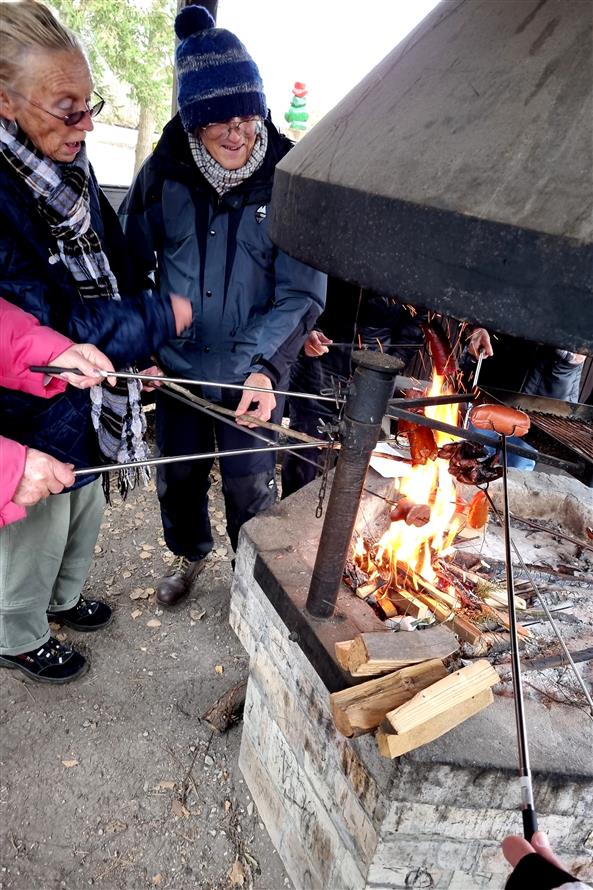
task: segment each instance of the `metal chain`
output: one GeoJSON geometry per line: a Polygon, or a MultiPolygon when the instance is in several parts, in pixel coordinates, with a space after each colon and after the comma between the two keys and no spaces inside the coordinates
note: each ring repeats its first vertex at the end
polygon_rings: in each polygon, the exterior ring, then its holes
{"type": "Polygon", "coordinates": [[[315,512],[316,518],[321,518],[323,514],[323,505],[326,493],[327,484],[331,461],[330,457],[332,450],[331,443],[325,450],[325,459],[318,497],[318,501],[315,512]]]}

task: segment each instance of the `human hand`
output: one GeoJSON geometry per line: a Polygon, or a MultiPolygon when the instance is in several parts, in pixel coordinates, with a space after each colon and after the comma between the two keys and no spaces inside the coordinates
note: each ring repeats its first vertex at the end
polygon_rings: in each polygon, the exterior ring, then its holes
{"type": "MultiPolygon", "coordinates": [[[[110,372],[114,371],[112,363],[101,351],[92,344],[85,343],[83,344],[74,344],[52,361],[49,366],[76,368],[83,372],[83,376],[72,373],[65,373],[60,376],[76,388],[83,389],[102,383],[105,378],[96,372],[97,370],[110,372]]],[[[115,386],[116,378],[111,376],[107,378],[110,385],[115,386]]]]}
{"type": "MultiPolygon", "coordinates": [[[[156,365],[154,365],[139,372],[142,375],[147,375],[156,378],[165,376],[163,371],[156,365]]],[[[142,390],[146,392],[151,392],[155,389],[160,387],[162,384],[155,379],[154,383],[145,381],[142,381],[142,390]]]]}
{"type": "Polygon", "coordinates": [[[505,838],[502,843],[502,850],[505,857],[509,864],[514,868],[523,857],[532,853],[537,853],[541,856],[555,865],[562,870],[566,870],[564,866],[553,853],[550,846],[548,837],[545,832],[538,831],[534,833],[530,842],[519,836],[512,835],[505,838]]]}
{"type": "Polygon", "coordinates": [[[192,321],[192,305],[188,298],[175,294],[170,294],[171,307],[174,314],[176,333],[179,337],[183,331],[191,325],[192,321]]]}
{"type": "Polygon", "coordinates": [[[332,344],[332,340],[324,335],[322,331],[318,330],[313,330],[308,335],[303,348],[306,356],[311,357],[318,357],[328,352],[328,346],[332,344]]]}
{"type": "Polygon", "coordinates": [[[473,330],[468,341],[468,350],[475,358],[479,357],[480,352],[483,352],[483,357],[486,358],[493,356],[493,349],[491,343],[490,337],[487,330],[481,327],[473,330]]]}
{"type": "MultiPolygon", "coordinates": [[[[235,413],[237,424],[253,428],[258,425],[248,419],[254,417],[264,421],[268,421],[276,404],[276,400],[272,392],[269,393],[245,390],[235,413]],[[249,410],[253,402],[257,407],[253,410],[249,410]]],[[[252,386],[262,388],[273,389],[270,379],[264,374],[256,372],[249,375],[245,381],[245,387],[252,386]]]]}
{"type": "Polygon", "coordinates": [[[23,475],[13,497],[13,502],[23,507],[32,506],[50,494],[57,494],[74,483],[73,465],[63,463],[44,453],[33,449],[28,449],[23,475]]]}

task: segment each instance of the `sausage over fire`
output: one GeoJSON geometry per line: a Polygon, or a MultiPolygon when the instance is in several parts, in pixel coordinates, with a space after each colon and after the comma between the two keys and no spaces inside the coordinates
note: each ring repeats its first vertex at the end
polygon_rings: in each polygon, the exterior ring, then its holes
{"type": "Polygon", "coordinates": [[[525,412],[502,405],[492,404],[483,404],[474,407],[471,411],[471,423],[479,429],[493,430],[502,435],[524,436],[530,428],[530,418],[525,412]]]}
{"type": "Polygon", "coordinates": [[[456,373],[458,369],[457,363],[453,354],[453,350],[441,322],[433,318],[430,322],[421,322],[420,325],[424,334],[426,341],[436,373],[440,376],[448,376],[456,373]]]}
{"type": "Polygon", "coordinates": [[[430,508],[428,504],[416,504],[407,498],[402,497],[391,511],[390,517],[392,522],[403,520],[409,525],[420,527],[426,525],[430,519],[430,508]]]}

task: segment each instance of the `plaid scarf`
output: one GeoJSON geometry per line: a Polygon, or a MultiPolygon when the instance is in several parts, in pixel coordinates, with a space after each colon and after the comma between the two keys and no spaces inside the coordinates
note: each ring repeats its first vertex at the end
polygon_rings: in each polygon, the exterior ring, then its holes
{"type": "MultiPolygon", "coordinates": [[[[42,155],[20,128],[0,127],[0,153],[25,182],[33,194],[39,214],[47,224],[56,242],[59,256],[73,278],[81,298],[88,299],[101,297],[120,301],[118,286],[96,232],[92,228],[88,190],[89,168],[84,141],[74,161],[68,164],[59,164],[42,155]]],[[[146,459],[148,451],[144,438],[146,424],[140,401],[140,384],[137,380],[121,381],[113,388],[104,384],[91,388],[92,422],[97,433],[99,448],[106,461],[120,463],[146,459]]],[[[139,477],[148,478],[145,468],[133,470],[119,470],[118,486],[123,496],[135,484],[139,477]]],[[[104,474],[104,486],[107,498],[109,494],[109,476],[104,474]]]]}
{"type": "Polygon", "coordinates": [[[190,133],[188,135],[189,144],[193,158],[199,170],[218,194],[222,195],[248,178],[260,168],[264,160],[268,143],[268,133],[265,124],[256,138],[253,150],[246,164],[240,168],[233,170],[226,169],[211,156],[199,138],[190,133]]]}

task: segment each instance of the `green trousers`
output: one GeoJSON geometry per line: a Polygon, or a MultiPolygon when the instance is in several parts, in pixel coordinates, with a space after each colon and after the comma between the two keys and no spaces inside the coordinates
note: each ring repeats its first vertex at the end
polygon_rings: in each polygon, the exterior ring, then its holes
{"type": "Polygon", "coordinates": [[[105,503],[100,479],[69,493],[50,496],[29,509],[25,519],[0,528],[0,654],[15,655],[37,649],[47,641],[50,635],[46,612],[65,610],[77,605],[93,555],[105,503]]]}

